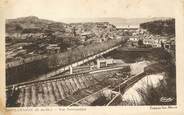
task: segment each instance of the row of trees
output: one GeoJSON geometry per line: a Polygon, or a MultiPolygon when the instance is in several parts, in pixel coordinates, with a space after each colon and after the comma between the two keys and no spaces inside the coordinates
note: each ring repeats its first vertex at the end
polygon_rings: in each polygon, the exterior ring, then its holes
{"type": "Polygon", "coordinates": [[[56,67],[56,65],[61,66],[67,65],[74,62],[82,59],[89,56],[96,54],[100,52],[108,49],[120,43],[122,41],[120,40],[110,40],[103,43],[104,44],[100,43],[93,43],[89,45],[81,47],[78,47],[74,49],[69,50],[69,51],[58,54],[53,55],[48,57],[48,63],[49,67],[56,67]]]}

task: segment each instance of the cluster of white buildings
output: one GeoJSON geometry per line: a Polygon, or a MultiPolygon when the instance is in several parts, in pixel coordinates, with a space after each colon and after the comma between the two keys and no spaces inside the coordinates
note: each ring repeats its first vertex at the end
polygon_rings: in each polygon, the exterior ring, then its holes
{"type": "Polygon", "coordinates": [[[135,30],[133,34],[130,38],[129,36],[129,41],[133,43],[136,43],[138,46],[138,41],[141,40],[142,40],[144,46],[147,47],[151,47],[158,48],[160,47],[169,48],[167,47],[171,48],[175,47],[175,38],[163,37],[164,36],[154,35],[148,34],[150,33],[146,31],[146,30],[138,28],[136,31],[135,30]]]}
{"type": "Polygon", "coordinates": [[[145,38],[143,38],[143,44],[147,46],[157,47],[161,47],[161,42],[165,41],[165,38],[164,40],[159,38],[153,37],[151,34],[149,37],[145,38]]]}
{"type": "Polygon", "coordinates": [[[109,39],[115,39],[117,38],[116,33],[117,30],[116,30],[115,26],[114,26],[107,22],[96,22],[94,23],[78,23],[70,24],[66,27],[66,31],[68,32],[72,32],[76,34],[75,35],[79,36],[81,41],[84,42],[100,42],[107,41],[109,39]]]}

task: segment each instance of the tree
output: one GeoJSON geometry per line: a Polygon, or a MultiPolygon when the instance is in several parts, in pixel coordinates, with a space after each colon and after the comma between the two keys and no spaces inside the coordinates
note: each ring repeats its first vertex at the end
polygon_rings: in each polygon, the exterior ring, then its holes
{"type": "Polygon", "coordinates": [[[142,47],[144,44],[143,45],[143,40],[139,39],[138,42],[138,46],[142,47]]]}
{"type": "Polygon", "coordinates": [[[161,47],[164,48],[164,44],[161,40],[161,47]]]}

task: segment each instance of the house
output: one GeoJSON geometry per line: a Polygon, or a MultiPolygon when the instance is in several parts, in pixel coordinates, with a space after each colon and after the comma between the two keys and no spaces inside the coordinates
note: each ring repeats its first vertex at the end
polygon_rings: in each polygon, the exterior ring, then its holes
{"type": "Polygon", "coordinates": [[[175,40],[171,40],[173,39],[169,40],[165,42],[164,43],[164,48],[170,50],[175,50],[175,40]]]}
{"type": "Polygon", "coordinates": [[[129,40],[131,42],[138,42],[139,39],[136,37],[130,37],[129,40]]]}
{"type": "Polygon", "coordinates": [[[80,34],[81,38],[85,40],[85,41],[90,38],[95,36],[93,33],[89,32],[84,32],[80,34]]]}
{"type": "Polygon", "coordinates": [[[171,45],[170,49],[171,47],[171,50],[175,50],[175,40],[171,40],[170,45],[171,45]]]}
{"type": "Polygon", "coordinates": [[[124,38],[122,36],[118,36],[117,34],[116,39],[120,39],[119,40],[124,38]]]}
{"type": "Polygon", "coordinates": [[[97,66],[98,68],[107,67],[109,65],[113,64],[113,59],[111,58],[107,59],[101,58],[102,59],[97,59],[97,66]]]}
{"type": "Polygon", "coordinates": [[[138,30],[139,29],[139,25],[119,25],[121,26],[117,26],[115,27],[119,29],[130,30],[138,30]]]}
{"type": "Polygon", "coordinates": [[[50,45],[46,47],[46,49],[49,54],[53,54],[61,52],[60,51],[60,46],[59,48],[57,44],[48,44],[50,45]]]}

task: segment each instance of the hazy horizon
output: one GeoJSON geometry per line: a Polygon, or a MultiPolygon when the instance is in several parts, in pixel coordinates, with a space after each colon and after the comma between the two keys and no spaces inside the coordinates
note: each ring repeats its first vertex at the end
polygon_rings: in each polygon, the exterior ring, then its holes
{"type": "Polygon", "coordinates": [[[137,18],[143,18],[162,17],[175,17],[175,10],[173,10],[175,6],[174,5],[170,0],[162,0],[162,2],[166,1],[165,2],[164,4],[160,4],[161,0],[134,0],[133,2],[130,0],[76,0],[34,0],[36,1],[30,0],[8,0],[6,4],[6,19],[12,19],[20,17],[34,16],[38,17],[42,19],[46,19],[56,21],[69,23],[74,22],[80,22],[82,19],[82,22],[86,21],[86,19],[103,18],[124,18],[128,19],[137,18]]]}
{"type": "MultiPolygon", "coordinates": [[[[162,19],[168,19],[173,17],[159,17],[143,18],[129,18],[113,17],[101,17],[99,18],[64,18],[59,21],[56,22],[71,23],[86,23],[90,22],[88,23],[93,22],[108,22],[116,26],[120,26],[131,25],[135,26],[136,24],[136,26],[139,25],[139,24],[144,22],[157,20],[162,19]]],[[[43,18],[41,18],[37,16],[26,16],[29,17],[36,17],[40,19],[44,19],[43,18]]],[[[16,18],[12,18],[12,19],[27,18],[25,17],[18,17],[16,18]]],[[[54,21],[56,20],[45,19],[46,20],[54,21]]],[[[8,18],[7,20],[9,20],[8,18]]]]}

